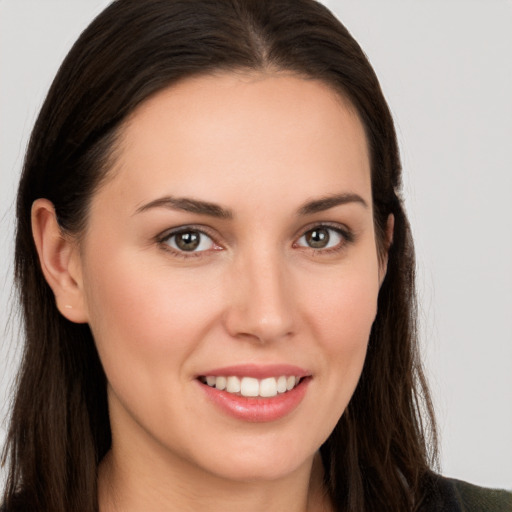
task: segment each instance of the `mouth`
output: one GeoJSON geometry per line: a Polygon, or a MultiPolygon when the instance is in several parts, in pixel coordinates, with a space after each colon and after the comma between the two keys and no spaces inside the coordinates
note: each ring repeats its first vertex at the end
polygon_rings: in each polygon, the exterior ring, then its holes
{"type": "Polygon", "coordinates": [[[250,397],[272,398],[280,394],[284,394],[292,390],[306,377],[281,375],[276,377],[269,377],[261,379],[247,376],[240,377],[236,376],[223,375],[217,376],[209,375],[207,376],[200,376],[198,379],[201,383],[218,390],[226,392],[237,396],[250,397]]]}
{"type": "Polygon", "coordinates": [[[306,394],[313,377],[309,372],[299,367],[290,365],[256,365],[248,364],[209,370],[195,378],[207,399],[221,412],[237,419],[250,422],[273,422],[286,417],[299,407],[306,394]]]}

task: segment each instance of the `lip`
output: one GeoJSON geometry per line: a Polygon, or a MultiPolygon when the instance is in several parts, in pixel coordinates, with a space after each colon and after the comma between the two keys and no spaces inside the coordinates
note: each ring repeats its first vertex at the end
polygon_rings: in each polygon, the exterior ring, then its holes
{"type": "Polygon", "coordinates": [[[311,375],[311,373],[297,366],[286,364],[260,365],[249,364],[242,365],[230,366],[208,370],[203,373],[197,375],[196,377],[205,376],[225,376],[248,377],[262,379],[272,377],[287,376],[306,377],[311,375]]]}
{"type": "Polygon", "coordinates": [[[302,368],[291,365],[274,365],[260,366],[250,364],[219,368],[206,371],[206,372],[197,376],[224,376],[251,377],[259,379],[281,376],[292,376],[301,377],[300,383],[291,390],[273,397],[264,398],[245,397],[214,388],[200,382],[199,378],[196,378],[196,382],[209,401],[221,412],[236,419],[248,422],[259,423],[276,421],[290,414],[297,409],[305,396],[311,379],[311,374],[302,368]]]}

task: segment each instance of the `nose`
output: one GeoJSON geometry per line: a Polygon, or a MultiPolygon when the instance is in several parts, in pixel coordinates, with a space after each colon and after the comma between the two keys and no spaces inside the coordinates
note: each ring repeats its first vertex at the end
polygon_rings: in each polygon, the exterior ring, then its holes
{"type": "Polygon", "coordinates": [[[262,253],[245,258],[241,257],[233,264],[233,269],[229,279],[227,303],[224,317],[225,327],[231,336],[241,339],[253,340],[262,343],[274,342],[292,336],[296,329],[295,313],[293,293],[289,270],[280,256],[267,251],[262,253]]]}

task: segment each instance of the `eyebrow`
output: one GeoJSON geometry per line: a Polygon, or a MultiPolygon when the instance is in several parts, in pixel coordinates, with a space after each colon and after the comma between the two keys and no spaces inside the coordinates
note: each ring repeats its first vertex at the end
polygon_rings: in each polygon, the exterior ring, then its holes
{"type": "Polygon", "coordinates": [[[341,194],[329,195],[319,199],[307,202],[300,207],[298,211],[299,215],[303,216],[325,211],[334,207],[350,203],[360,203],[364,208],[368,208],[368,204],[359,194],[347,193],[341,194]]]}
{"type": "Polygon", "coordinates": [[[136,211],[137,214],[154,208],[166,208],[176,210],[180,210],[193,213],[210,216],[223,219],[232,219],[233,215],[232,211],[224,208],[214,203],[190,198],[178,198],[170,196],[166,196],[152,201],[140,207],[136,211]]]}
{"type": "MultiPolygon", "coordinates": [[[[234,215],[232,211],[214,203],[190,198],[178,198],[170,196],[166,196],[154,200],[138,208],[135,213],[138,214],[154,208],[165,208],[184,211],[213,217],[223,219],[233,219],[234,215]]],[[[319,199],[309,201],[303,204],[297,211],[299,216],[305,216],[324,211],[342,205],[350,203],[358,203],[367,208],[368,204],[360,195],[349,193],[325,196],[319,199]]]]}

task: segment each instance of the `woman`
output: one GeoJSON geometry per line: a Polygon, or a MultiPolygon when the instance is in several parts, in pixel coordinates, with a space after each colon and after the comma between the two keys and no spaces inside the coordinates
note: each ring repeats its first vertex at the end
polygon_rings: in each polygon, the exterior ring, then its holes
{"type": "MultiPolygon", "coordinates": [[[[58,73],[34,129],[19,190],[16,275],[24,309],[27,343],[8,441],[10,472],[5,501],[6,510],[231,510],[457,510],[459,497],[468,487],[438,478],[430,472],[436,444],[433,415],[415,344],[413,247],[400,196],[400,165],[392,120],[374,73],[356,42],[325,8],[315,2],[118,0],[103,12],[80,37],[58,73]]],[[[485,501],[505,504],[508,497],[468,489],[485,501]]]]}

